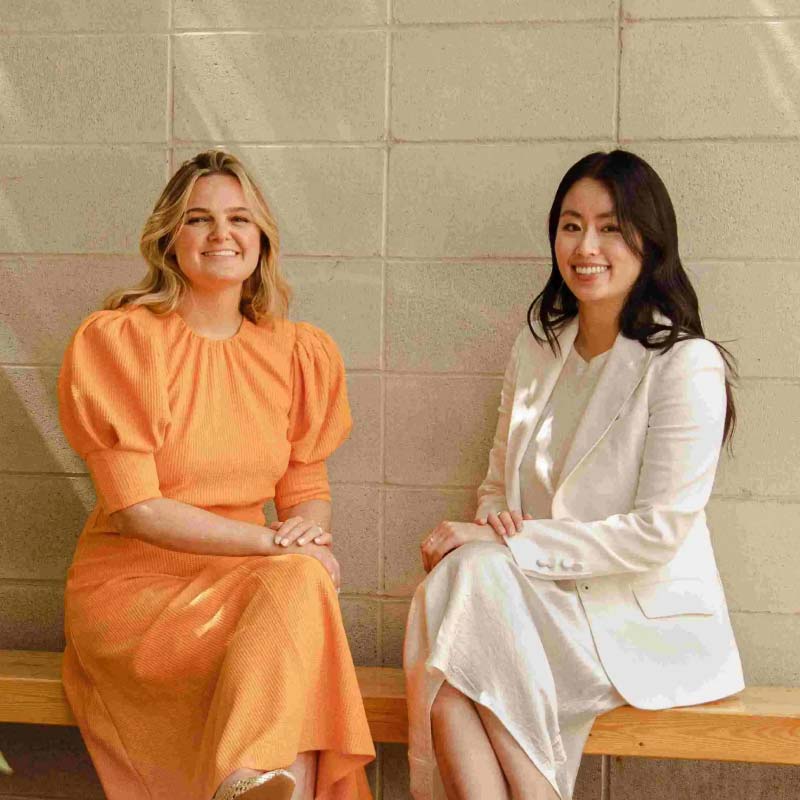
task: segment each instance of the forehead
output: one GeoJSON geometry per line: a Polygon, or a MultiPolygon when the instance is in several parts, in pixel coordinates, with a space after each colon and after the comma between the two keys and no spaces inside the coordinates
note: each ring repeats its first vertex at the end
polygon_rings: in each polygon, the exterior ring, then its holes
{"type": "Polygon", "coordinates": [[[240,183],[236,177],[225,174],[213,174],[201,177],[195,182],[189,197],[189,207],[199,206],[207,208],[222,207],[220,208],[246,206],[245,196],[240,183]]]}
{"type": "Polygon", "coordinates": [[[584,216],[589,216],[611,212],[615,210],[614,199],[605,185],[598,181],[590,178],[583,178],[575,183],[566,194],[562,203],[562,213],[567,210],[575,211],[584,216]]]}

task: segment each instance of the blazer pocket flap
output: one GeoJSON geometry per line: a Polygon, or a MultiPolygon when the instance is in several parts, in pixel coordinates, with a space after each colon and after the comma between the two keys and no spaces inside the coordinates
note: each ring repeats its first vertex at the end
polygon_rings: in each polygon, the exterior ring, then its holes
{"type": "Polygon", "coordinates": [[[715,607],[703,580],[695,578],[688,578],[649,584],[638,584],[632,586],[633,593],[644,615],[649,618],[658,618],[688,614],[713,615],[715,607]]]}

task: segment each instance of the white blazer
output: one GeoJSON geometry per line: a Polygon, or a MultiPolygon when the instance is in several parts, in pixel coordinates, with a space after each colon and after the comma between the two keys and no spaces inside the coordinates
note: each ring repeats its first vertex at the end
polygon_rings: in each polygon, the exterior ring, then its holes
{"type": "MultiPolygon", "coordinates": [[[[725,412],[724,364],[715,346],[702,338],[680,342],[663,355],[619,334],[572,442],[552,503],[551,518],[524,522],[524,531],[506,540],[519,567],[533,577],[553,580],[574,579],[604,668],[614,686],[630,705],[652,709],[701,703],[732,694],[744,688],[742,669],[713,552],[704,510],[711,492],[722,441],[725,412]]],[[[479,490],[479,517],[491,511],[520,510],[519,467],[534,430],[574,342],[578,325],[575,319],[559,334],[560,356],[538,343],[526,327],[516,340],[504,379],[498,423],[486,478],[479,490]]]]}

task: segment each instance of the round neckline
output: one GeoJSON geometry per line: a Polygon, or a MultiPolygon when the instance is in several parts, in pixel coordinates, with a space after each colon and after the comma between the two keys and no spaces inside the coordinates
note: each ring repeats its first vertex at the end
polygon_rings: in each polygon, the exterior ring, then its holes
{"type": "Polygon", "coordinates": [[[251,324],[249,319],[243,315],[238,330],[231,336],[226,338],[218,339],[204,336],[193,329],[177,311],[173,311],[173,315],[178,319],[180,326],[194,339],[212,346],[225,345],[235,343],[240,340],[244,336],[247,326],[251,324]]]}

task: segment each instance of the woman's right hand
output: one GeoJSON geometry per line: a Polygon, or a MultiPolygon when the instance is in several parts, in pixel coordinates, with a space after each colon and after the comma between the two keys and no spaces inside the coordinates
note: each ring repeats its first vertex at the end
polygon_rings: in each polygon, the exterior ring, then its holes
{"type": "Polygon", "coordinates": [[[523,522],[533,520],[532,516],[527,514],[523,514],[519,511],[504,510],[497,513],[492,512],[485,517],[475,519],[475,523],[479,525],[489,525],[499,536],[512,536],[523,531],[523,522]]]}

